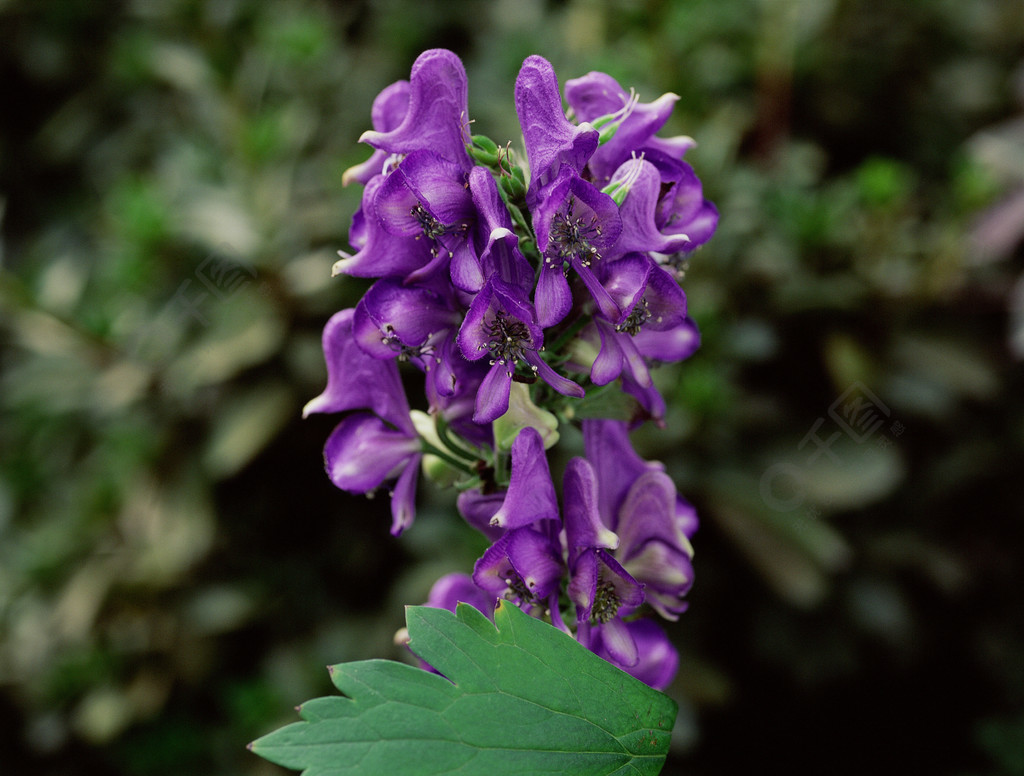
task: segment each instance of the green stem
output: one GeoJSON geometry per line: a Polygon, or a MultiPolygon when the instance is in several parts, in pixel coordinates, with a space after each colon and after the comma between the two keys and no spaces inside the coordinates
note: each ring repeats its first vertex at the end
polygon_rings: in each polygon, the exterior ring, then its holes
{"type": "Polygon", "coordinates": [[[448,424],[443,417],[437,414],[435,426],[440,439],[452,452],[468,462],[472,463],[480,459],[480,456],[451,434],[448,424]]]}
{"type": "Polygon", "coordinates": [[[456,458],[426,441],[421,438],[421,451],[425,454],[429,454],[438,457],[450,465],[470,475],[474,475],[474,471],[469,467],[465,461],[456,458]]]}

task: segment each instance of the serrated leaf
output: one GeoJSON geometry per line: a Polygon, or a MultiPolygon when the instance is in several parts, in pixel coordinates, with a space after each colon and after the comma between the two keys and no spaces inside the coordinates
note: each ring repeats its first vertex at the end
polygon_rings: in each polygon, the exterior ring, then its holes
{"type": "Polygon", "coordinates": [[[309,776],[376,776],[393,773],[408,776],[447,774],[501,776],[556,774],[568,776],[657,775],[664,762],[677,709],[675,702],[588,651],[565,633],[527,615],[514,606],[501,601],[495,612],[493,624],[475,608],[461,603],[456,612],[422,606],[406,608],[411,649],[438,670],[442,676],[394,661],[372,660],[337,665],[330,670],[334,685],[348,697],[317,698],[298,708],[303,719],[255,741],[250,748],[260,756],[309,776]]]}

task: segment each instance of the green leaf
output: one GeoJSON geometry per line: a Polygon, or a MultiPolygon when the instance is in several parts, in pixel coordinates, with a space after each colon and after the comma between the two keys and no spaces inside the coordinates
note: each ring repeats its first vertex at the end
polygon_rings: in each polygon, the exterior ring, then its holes
{"type": "Polygon", "coordinates": [[[458,773],[494,776],[536,774],[587,776],[658,774],[664,762],[677,709],[676,703],[593,654],[557,628],[526,615],[515,606],[500,601],[492,623],[475,608],[461,603],[456,613],[423,606],[406,608],[411,649],[444,675],[438,675],[396,661],[372,660],[343,664],[330,668],[333,684],[345,695],[314,699],[298,707],[304,722],[291,724],[255,741],[249,748],[262,757],[310,776],[402,774],[408,776],[458,773]]]}

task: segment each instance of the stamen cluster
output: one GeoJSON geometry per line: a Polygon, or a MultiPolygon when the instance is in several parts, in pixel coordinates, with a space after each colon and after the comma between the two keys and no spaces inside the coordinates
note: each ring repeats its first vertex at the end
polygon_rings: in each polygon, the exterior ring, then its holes
{"type": "Polygon", "coordinates": [[[304,412],[344,413],[324,449],[327,474],[338,487],[353,493],[391,492],[392,533],[399,534],[413,524],[418,474],[459,490],[458,512],[493,542],[471,573],[445,576],[431,590],[430,604],[452,608],[462,600],[488,614],[501,597],[571,634],[588,648],[657,688],[669,684],[678,660],[663,631],[645,615],[678,618],[692,579],[690,539],[697,517],[658,464],[642,460],[629,444],[629,429],[648,420],[661,424],[666,407],[649,374],[653,365],[685,359],[697,349],[699,336],[673,269],[713,235],[718,214],[683,155],[694,143],[689,137],[657,138],[678,97],[668,94],[646,105],[605,73],[591,73],[564,84],[572,121],[564,114],[558,80],[549,62],[535,55],[524,62],[513,93],[525,148],[469,134],[468,83],[463,65],[451,51],[424,51],[406,80],[385,87],[373,103],[372,126],[360,139],[374,149],[368,161],[345,172],[344,181],[365,186],[350,232],[351,254],[341,252],[333,273],[375,279],[356,307],[335,313],[323,331],[328,384],[304,412]],[[594,418],[614,390],[631,420],[592,419],[581,422],[586,455],[572,459],[561,476],[562,498],[557,497],[546,451],[558,442],[560,427],[578,417],[594,418]],[[420,370],[428,412],[411,411],[398,363],[420,370]]]}

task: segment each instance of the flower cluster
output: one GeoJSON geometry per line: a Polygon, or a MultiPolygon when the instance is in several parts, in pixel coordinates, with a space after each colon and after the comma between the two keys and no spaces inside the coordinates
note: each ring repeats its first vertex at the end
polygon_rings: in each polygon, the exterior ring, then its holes
{"type": "Polygon", "coordinates": [[[372,104],[372,128],[360,138],[375,150],[366,162],[347,171],[345,181],[365,185],[349,235],[355,253],[342,253],[333,272],[376,280],[356,306],[333,315],[323,333],[328,385],[304,412],[346,413],[324,446],[327,473],[337,487],[356,494],[391,488],[392,534],[413,524],[418,473],[459,489],[458,512],[493,542],[470,574],[448,575],[435,584],[429,603],[450,608],[463,600],[488,613],[502,597],[574,635],[585,646],[655,687],[665,687],[676,671],[677,654],[658,625],[641,615],[652,611],[670,620],[680,616],[692,577],[690,539],[697,517],[658,464],[642,460],[630,445],[626,420],[602,419],[600,408],[610,406],[634,425],[650,419],[660,423],[666,407],[650,376],[652,365],[686,359],[700,343],[679,282],[688,255],[712,236],[718,215],[682,154],[694,144],[688,137],[658,138],[677,97],[671,93],[645,105],[605,73],[591,73],[565,83],[566,115],[554,69],[538,55],[526,59],[514,86],[525,154],[469,132],[467,77],[460,60],[448,50],[430,50],[416,60],[409,79],[386,87],[372,104]],[[545,452],[559,441],[559,425],[583,417],[584,456],[570,460],[561,478],[561,506],[545,452]],[[422,373],[427,412],[411,410],[398,369],[406,361],[422,373]]]}

